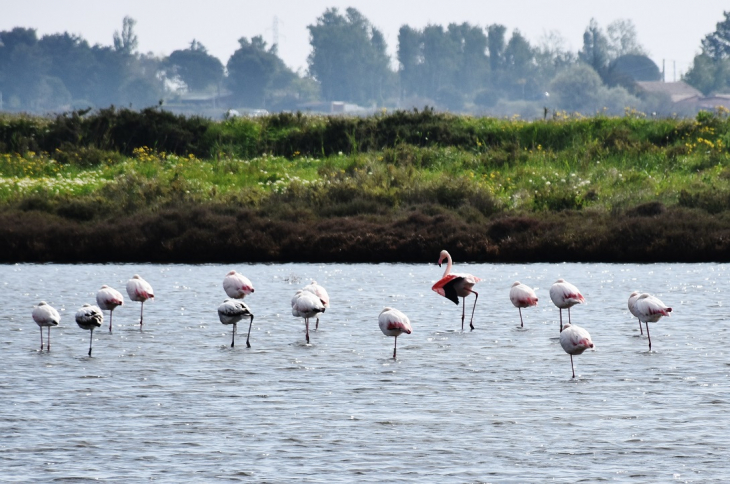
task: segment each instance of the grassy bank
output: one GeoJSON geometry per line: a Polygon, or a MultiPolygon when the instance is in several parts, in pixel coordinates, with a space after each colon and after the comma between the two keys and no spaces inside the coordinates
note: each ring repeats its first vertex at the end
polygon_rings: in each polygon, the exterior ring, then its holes
{"type": "Polygon", "coordinates": [[[429,260],[443,247],[462,260],[553,261],[729,260],[727,245],[730,238],[730,124],[724,112],[702,113],[695,120],[648,119],[635,112],[622,117],[559,118],[538,122],[444,115],[430,111],[386,114],[365,118],[320,117],[285,114],[253,119],[236,118],[221,122],[176,116],[152,109],[141,112],[107,110],[94,113],[72,113],[54,118],[0,117],[0,257],[4,261],[225,261],[429,260]]]}

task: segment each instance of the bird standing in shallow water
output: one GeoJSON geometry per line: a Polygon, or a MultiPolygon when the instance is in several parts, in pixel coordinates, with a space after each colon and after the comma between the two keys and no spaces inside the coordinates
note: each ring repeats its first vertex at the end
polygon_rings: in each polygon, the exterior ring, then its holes
{"type": "Polygon", "coordinates": [[[126,289],[129,296],[132,301],[141,302],[140,325],[140,330],[142,329],[143,321],[143,311],[144,303],[146,300],[154,298],[154,293],[150,284],[139,276],[135,274],[132,279],[127,282],[126,289]]]}
{"type": "MultiPolygon", "coordinates": [[[[317,296],[320,300],[325,309],[330,308],[329,297],[327,292],[324,287],[318,284],[313,280],[310,285],[304,286],[302,290],[311,292],[317,296]]],[[[318,329],[319,317],[317,315],[315,329],[318,329]]]]}
{"type": "Polygon", "coordinates": [[[309,291],[298,290],[295,294],[291,301],[292,311],[292,315],[296,317],[302,317],[305,321],[305,331],[307,345],[310,341],[309,336],[309,318],[314,317],[318,314],[325,312],[325,308],[319,298],[309,291]]]}
{"type": "Polygon", "coordinates": [[[580,355],[587,349],[594,348],[590,335],[585,329],[569,323],[563,327],[563,330],[560,335],[560,343],[565,352],[569,354],[571,359],[571,366],[574,379],[575,375],[573,361],[573,355],[580,355]]]}
{"type": "Polygon", "coordinates": [[[521,313],[521,308],[526,308],[532,306],[537,306],[538,302],[538,299],[533,289],[526,285],[517,281],[513,283],[510,292],[510,299],[512,303],[519,311],[521,323],[521,327],[524,327],[523,321],[521,313]]]}
{"type": "Polygon", "coordinates": [[[227,299],[218,307],[218,313],[220,321],[225,325],[232,324],[233,326],[233,333],[231,347],[234,347],[235,340],[235,336],[237,329],[237,323],[246,316],[250,316],[250,324],[246,343],[249,348],[251,347],[249,340],[250,340],[250,333],[254,316],[250,311],[250,309],[244,302],[227,299]]]}
{"type": "Polygon", "coordinates": [[[668,307],[659,299],[646,293],[642,293],[637,299],[634,305],[638,315],[639,320],[645,322],[649,344],[649,349],[651,352],[651,342],[648,322],[657,322],[661,317],[665,316],[670,317],[673,308],[668,307]]]}
{"type": "Polygon", "coordinates": [[[394,308],[386,307],[381,312],[378,319],[381,331],[387,336],[393,336],[395,339],[394,346],[393,359],[396,359],[397,341],[398,336],[404,333],[411,334],[412,328],[408,317],[400,311],[394,308]]]}
{"type": "Polygon", "coordinates": [[[75,313],[75,319],[79,327],[85,330],[90,330],[90,342],[88,355],[91,357],[92,353],[93,331],[95,329],[102,326],[103,322],[103,315],[102,311],[99,307],[85,304],[75,313]]]}
{"type": "Polygon", "coordinates": [[[239,299],[243,299],[247,295],[254,293],[254,288],[250,280],[241,274],[234,270],[231,270],[224,278],[223,283],[223,287],[226,293],[230,298],[239,299]]]}
{"type": "Polygon", "coordinates": [[[40,328],[41,352],[43,349],[43,334],[42,329],[44,326],[48,328],[47,345],[47,351],[50,351],[50,328],[59,324],[60,320],[60,316],[57,310],[43,301],[41,301],[38,306],[35,307],[32,313],[32,317],[39,327],[40,328]]]}
{"type": "Polygon", "coordinates": [[[568,309],[569,323],[570,325],[570,308],[575,305],[585,303],[585,299],[577,288],[577,287],[567,282],[561,278],[556,281],[550,288],[550,296],[552,301],[560,309],[560,332],[563,332],[562,313],[562,309],[568,309]]]}
{"type": "Polygon", "coordinates": [[[478,297],[478,293],[471,288],[482,279],[467,273],[451,273],[452,265],[452,259],[450,255],[446,250],[442,250],[438,262],[439,268],[445,258],[447,261],[447,266],[441,279],[432,286],[432,290],[452,301],[458,305],[460,296],[463,300],[462,313],[462,332],[463,330],[465,315],[465,298],[472,293],[475,295],[475,299],[469,328],[474,329],[473,322],[474,312],[478,297]]]}
{"type": "Polygon", "coordinates": [[[115,308],[124,304],[124,302],[122,294],[116,290],[104,284],[97,293],[96,298],[97,304],[100,309],[110,311],[110,319],[109,332],[112,333],[112,322],[113,312],[115,308]]]}

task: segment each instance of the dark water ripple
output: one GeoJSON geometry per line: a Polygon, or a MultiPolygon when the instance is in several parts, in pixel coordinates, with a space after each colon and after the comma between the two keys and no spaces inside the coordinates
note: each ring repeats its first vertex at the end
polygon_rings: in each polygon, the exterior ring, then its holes
{"type": "Polygon", "coordinates": [[[222,277],[233,265],[0,265],[0,350],[4,361],[0,383],[0,480],[30,482],[140,481],[305,482],[597,482],[727,482],[730,478],[727,450],[730,446],[727,345],[730,339],[725,290],[730,266],[718,264],[603,265],[599,264],[470,265],[460,267],[483,278],[473,332],[460,333],[460,308],[429,290],[442,271],[433,265],[324,265],[288,264],[238,266],[255,283],[256,293],[246,299],[256,316],[249,349],[245,348],[246,324],[239,324],[238,347],[230,349],[230,329],[218,323],[216,308],[223,299],[222,277]],[[128,302],[114,313],[115,333],[95,331],[93,359],[86,356],[89,335],[73,322],[74,313],[104,282],[124,292],[125,281],[137,272],[154,286],[158,299],[145,307],[145,331],[138,329],[139,304],[128,302]],[[572,320],[590,331],[597,349],[575,358],[577,379],[571,379],[569,358],[558,345],[557,311],[550,302],[547,289],[560,276],[580,287],[589,304],[573,309],[572,320]],[[294,291],[314,278],[328,289],[332,302],[309,346],[304,344],[303,322],[290,316],[289,300],[294,291]],[[674,308],[674,314],[652,326],[653,352],[625,307],[629,292],[636,289],[654,293],[674,308]],[[415,333],[399,337],[398,360],[392,361],[392,340],[379,333],[376,316],[385,305],[401,308],[411,318],[415,333]],[[41,299],[61,311],[62,326],[52,329],[51,353],[39,352],[39,331],[29,314],[41,299]],[[541,304],[524,312],[526,328],[520,330],[517,312],[508,301],[509,286],[516,279],[535,287],[541,304]]]}

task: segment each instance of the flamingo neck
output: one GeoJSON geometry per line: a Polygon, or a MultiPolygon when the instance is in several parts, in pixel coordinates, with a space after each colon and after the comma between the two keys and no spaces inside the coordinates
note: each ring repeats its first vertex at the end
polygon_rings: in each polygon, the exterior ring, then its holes
{"type": "Polygon", "coordinates": [[[451,273],[452,265],[452,260],[450,255],[447,251],[446,255],[447,259],[447,266],[443,275],[443,277],[445,277],[449,274],[451,273]]]}

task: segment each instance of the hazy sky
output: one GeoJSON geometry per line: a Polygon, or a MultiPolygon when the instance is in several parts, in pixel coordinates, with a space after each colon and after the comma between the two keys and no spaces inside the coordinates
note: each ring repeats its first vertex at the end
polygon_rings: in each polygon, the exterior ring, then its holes
{"type": "Polygon", "coordinates": [[[239,38],[261,35],[271,44],[275,33],[275,19],[278,19],[279,56],[293,69],[306,69],[306,58],[310,51],[307,25],[312,25],[328,6],[343,10],[351,6],[356,8],[384,33],[391,55],[395,55],[398,31],[403,24],[420,29],[429,24],[468,23],[483,26],[498,22],[508,27],[508,36],[516,28],[535,46],[546,33],[557,31],[564,37],[568,50],[577,51],[582,46],[582,34],[592,17],[604,28],[615,19],[631,19],[636,26],[639,40],[660,68],[666,58],[667,81],[672,81],[674,61],[679,74],[687,70],[705,35],[715,30],[716,23],[723,19],[723,9],[730,9],[730,3],[725,0],[520,0],[326,0],[177,0],[173,1],[151,0],[7,0],[0,9],[0,31],[18,26],[36,29],[39,35],[67,32],[80,35],[92,44],[111,45],[114,31],[121,30],[123,16],[135,18],[140,52],[168,55],[174,50],[186,48],[192,39],[196,39],[225,64],[237,47],[239,38]]]}

